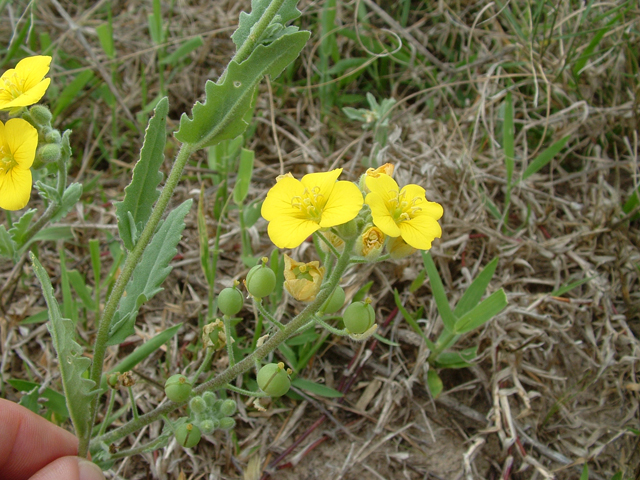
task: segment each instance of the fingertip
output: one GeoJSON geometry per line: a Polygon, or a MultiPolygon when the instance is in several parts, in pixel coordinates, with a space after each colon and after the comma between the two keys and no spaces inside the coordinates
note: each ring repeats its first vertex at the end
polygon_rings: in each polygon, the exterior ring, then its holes
{"type": "Polygon", "coordinates": [[[62,479],[69,480],[106,480],[100,468],[92,462],[85,459],[73,456],[68,456],[59,458],[47,465],[32,476],[29,480],[58,480],[62,479]]]}

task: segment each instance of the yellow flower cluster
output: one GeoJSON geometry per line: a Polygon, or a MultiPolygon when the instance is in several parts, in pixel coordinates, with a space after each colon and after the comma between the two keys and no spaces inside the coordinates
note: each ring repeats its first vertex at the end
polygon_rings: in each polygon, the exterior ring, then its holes
{"type": "MultiPolygon", "coordinates": [[[[0,122],[0,208],[8,210],[18,210],[26,206],[30,196],[32,180],[31,167],[35,158],[38,141],[37,129],[25,120],[18,118],[13,118],[4,123],[0,122]]],[[[11,116],[21,111],[23,107],[32,105],[41,99],[49,85],[50,79],[44,77],[49,70],[51,57],[45,56],[36,56],[23,59],[17,64],[15,69],[9,69],[0,78],[0,110],[8,110],[11,116]]]]}
{"type": "Polygon", "coordinates": [[[325,231],[330,227],[342,225],[356,218],[365,204],[369,206],[373,225],[365,228],[356,247],[356,254],[372,259],[378,255],[388,237],[387,248],[392,258],[401,258],[417,250],[429,250],[434,238],[440,238],[442,231],[438,221],[443,216],[443,207],[438,203],[427,201],[424,188],[412,183],[400,188],[392,177],[393,165],[386,164],[376,169],[369,169],[363,177],[359,189],[353,182],[337,181],[342,169],[305,175],[300,181],[289,174],[278,177],[276,185],[269,191],[262,207],[262,216],[269,222],[268,233],[274,244],[280,248],[296,248],[311,234],[319,230],[323,231],[328,241],[337,246],[335,234],[325,231]],[[363,190],[366,195],[363,202],[363,190]]]}

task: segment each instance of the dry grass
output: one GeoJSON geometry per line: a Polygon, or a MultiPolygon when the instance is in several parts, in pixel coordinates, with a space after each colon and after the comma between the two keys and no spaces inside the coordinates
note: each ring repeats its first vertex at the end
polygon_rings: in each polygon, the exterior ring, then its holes
{"type": "MultiPolygon", "coordinates": [[[[445,391],[435,402],[426,391],[426,347],[397,314],[383,334],[400,347],[379,344],[370,356],[361,345],[334,338],[313,360],[302,376],[337,388],[354,356],[364,366],[343,403],[318,398],[296,401],[285,399],[262,413],[241,403],[235,435],[217,433],[189,452],[172,443],[163,450],[115,464],[109,478],[230,478],[259,479],[267,466],[325,412],[331,415],[283,461],[289,468],[269,470],[276,479],[575,479],[588,461],[591,479],[608,479],[621,469],[627,479],[639,475],[640,453],[637,438],[628,428],[638,428],[640,322],[638,221],[621,222],[621,207],[638,179],[638,79],[633,77],[633,53],[638,51],[638,22],[622,20],[609,30],[576,86],[565,62],[572,47],[581,53],[590,39],[568,35],[583,28],[576,21],[585,7],[559,2],[554,34],[568,37],[545,44],[528,44],[516,35],[495,3],[424,6],[416,2],[401,37],[418,52],[427,47],[441,66],[416,62],[390,72],[378,97],[392,96],[399,101],[390,118],[393,134],[385,159],[395,164],[399,183],[414,182],[425,186],[428,198],[444,204],[443,237],[431,250],[453,305],[481,268],[497,255],[501,260],[490,290],[505,288],[510,306],[480,331],[463,338],[462,346],[481,345],[472,369],[443,371],[445,391]],[[531,159],[551,142],[570,134],[569,146],[545,168],[514,188],[506,226],[489,213],[485,198],[502,208],[507,177],[499,135],[499,110],[508,88],[513,94],[517,129],[515,157],[531,159]],[[589,281],[559,296],[551,294],[562,286],[588,277],[589,281]]],[[[250,198],[262,198],[281,168],[299,175],[340,165],[349,180],[356,180],[372,137],[335,110],[323,120],[312,79],[296,87],[263,89],[256,108],[257,130],[250,142],[258,157],[250,198]]],[[[76,161],[70,177],[85,182],[98,176],[97,185],[63,222],[73,226],[76,241],[64,243],[68,264],[84,273],[91,271],[86,240],[100,237],[105,253],[116,224],[112,201],[120,199],[139,145],[139,132],[121,133],[132,142],[115,161],[97,160],[101,142],[110,145],[110,108],[89,90],[58,119],[61,128],[73,124],[76,161]]],[[[109,352],[108,365],[156,333],[179,321],[186,323],[177,339],[139,368],[140,382],[134,389],[139,410],[148,412],[162,400],[161,380],[194,357],[187,348],[198,336],[198,321],[206,310],[206,285],[200,269],[194,207],[163,295],[140,311],[136,337],[109,352]]],[[[206,79],[218,76],[233,50],[228,37],[245,2],[176,2],[168,30],[171,42],[200,33],[206,43],[168,84],[173,122],[198,99],[206,79]]],[[[19,322],[44,307],[37,283],[26,264],[19,284],[4,297],[0,319],[2,350],[0,372],[3,378],[23,378],[59,387],[55,358],[45,326],[20,326],[19,322]]],[[[134,2],[112,2],[120,83],[116,86],[123,119],[141,110],[141,64],[144,68],[151,98],[156,90],[154,52],[148,37],[146,16],[152,7],[134,2]]],[[[48,31],[60,52],[99,74],[109,70],[93,29],[104,21],[103,2],[63,2],[61,6],[80,28],[73,31],[52,2],[34,3],[36,28],[48,31]]],[[[427,283],[411,294],[407,286],[423,268],[418,254],[406,260],[358,269],[345,278],[350,295],[371,278],[375,282],[371,294],[381,322],[394,309],[392,290],[397,288],[409,311],[425,306],[423,326],[433,339],[442,327],[427,283]]],[[[225,286],[247,273],[238,256],[240,231],[231,221],[222,235],[219,286],[225,286]]],[[[179,189],[176,200],[197,196],[206,163],[202,154],[179,189]]],[[[55,285],[59,285],[59,256],[53,243],[37,247],[55,285]]],[[[303,56],[298,79],[315,72],[319,35],[316,30],[303,56]]],[[[250,231],[256,256],[272,251],[260,221],[250,231]]],[[[323,4],[304,2],[303,23],[314,29],[323,4]]],[[[355,42],[337,37],[343,57],[365,55],[355,42]]],[[[352,3],[339,5],[338,22],[353,26],[352,3]]],[[[160,425],[153,425],[128,441],[132,444],[158,434],[160,425]]],[[[381,28],[395,28],[384,15],[372,13],[367,20],[381,28]]],[[[374,83],[366,77],[347,86],[347,94],[374,83]]],[[[13,265],[1,260],[0,286],[9,278],[13,265]]],[[[53,81],[64,85],[70,72],[54,69],[53,81]]],[[[297,252],[300,257],[314,257],[312,245],[304,244],[297,252]]],[[[2,396],[17,401],[21,395],[5,384],[2,396]]],[[[7,21],[0,31],[5,45],[10,35],[7,21]]],[[[89,342],[92,325],[80,333],[89,342]]],[[[516,162],[516,175],[525,169],[521,161],[516,162]]],[[[252,335],[250,319],[241,327],[252,335]]],[[[391,13],[390,2],[380,4],[391,13]]],[[[226,364],[221,353],[217,365],[226,364]]]]}

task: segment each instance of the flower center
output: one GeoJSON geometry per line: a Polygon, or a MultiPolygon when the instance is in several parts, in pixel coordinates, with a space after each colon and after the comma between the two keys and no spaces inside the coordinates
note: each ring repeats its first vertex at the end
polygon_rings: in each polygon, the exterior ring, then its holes
{"type": "Polygon", "coordinates": [[[2,89],[6,91],[14,100],[24,93],[24,80],[19,77],[15,72],[14,74],[3,79],[3,84],[2,89]]]}
{"type": "Polygon", "coordinates": [[[4,175],[10,172],[17,164],[13,156],[4,146],[0,146],[0,174],[4,175]]]}
{"type": "Polygon", "coordinates": [[[291,202],[291,206],[300,210],[306,218],[319,223],[321,219],[322,212],[325,202],[324,196],[320,192],[320,187],[316,186],[310,191],[306,188],[301,196],[294,196],[291,202]]]}
{"type": "Polygon", "coordinates": [[[389,210],[396,224],[404,221],[408,221],[414,218],[422,209],[418,206],[424,199],[419,196],[415,197],[409,201],[406,196],[406,192],[403,188],[400,192],[394,191],[390,191],[392,197],[389,203],[389,210]]]}

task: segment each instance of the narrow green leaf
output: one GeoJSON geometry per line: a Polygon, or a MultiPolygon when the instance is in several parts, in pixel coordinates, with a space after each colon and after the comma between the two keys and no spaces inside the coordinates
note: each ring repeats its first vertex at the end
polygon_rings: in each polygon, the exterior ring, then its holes
{"type": "Polygon", "coordinates": [[[111,326],[108,345],[118,344],[134,333],[134,325],[139,307],[158,293],[162,291],[161,285],[172,269],[170,263],[178,251],[176,247],[181,238],[182,232],[185,226],[184,219],[193,201],[189,199],[173,210],[159,226],[151,241],[145,250],[139,263],[136,267],[126,289],[126,295],[121,300],[116,314],[117,318],[111,326]]]}
{"type": "Polygon", "coordinates": [[[498,256],[488,263],[468,288],[458,302],[454,310],[454,314],[458,319],[476,306],[484,295],[489,283],[495,272],[498,262],[498,256]]]}
{"type": "Polygon", "coordinates": [[[71,183],[65,190],[59,205],[58,205],[56,210],[50,221],[50,223],[56,222],[65,217],[77,203],[80,199],[83,192],[83,188],[82,184],[76,183],[71,183]]]}
{"type": "Polygon", "coordinates": [[[249,228],[255,224],[261,217],[261,209],[263,200],[258,199],[243,207],[243,212],[244,222],[246,227],[249,228]]]}
{"type": "Polygon", "coordinates": [[[398,347],[401,345],[400,344],[387,339],[376,333],[372,335],[380,342],[387,345],[394,347],[398,347]]]}
{"type": "Polygon", "coordinates": [[[26,318],[20,322],[20,325],[26,325],[46,322],[49,318],[48,309],[47,311],[46,309],[42,311],[30,316],[26,318]]]}
{"type": "Polygon", "coordinates": [[[36,233],[23,247],[23,249],[31,244],[36,242],[51,241],[66,240],[70,239],[74,237],[73,233],[70,227],[52,226],[43,229],[36,233]]]}
{"type": "Polygon", "coordinates": [[[421,287],[424,283],[426,276],[426,270],[421,270],[416,277],[412,282],[409,288],[409,292],[413,293],[421,287]]]}
{"type": "Polygon", "coordinates": [[[526,179],[537,172],[550,162],[562,149],[566,145],[571,135],[567,135],[554,143],[538,155],[528,166],[522,175],[522,180],[526,179]]]}
{"type": "Polygon", "coordinates": [[[581,472],[580,480],[589,480],[589,472],[588,465],[586,462],[583,467],[582,474],[581,472]]]}
{"type": "Polygon", "coordinates": [[[314,341],[321,336],[312,329],[310,329],[298,335],[296,335],[286,340],[287,345],[292,346],[290,347],[303,345],[307,343],[314,341]]]}
{"type": "Polygon", "coordinates": [[[402,315],[405,320],[411,326],[413,330],[421,336],[430,350],[434,350],[435,346],[427,337],[420,326],[413,317],[406,309],[402,304],[398,291],[394,288],[394,295],[395,303],[402,315]]]}
{"type": "Polygon", "coordinates": [[[105,23],[96,27],[96,32],[98,36],[101,46],[106,55],[110,59],[115,59],[115,49],[113,39],[113,34],[112,25],[109,23],[105,23]]]}
{"type": "Polygon", "coordinates": [[[622,16],[623,15],[617,15],[606,24],[606,26],[598,30],[580,56],[576,61],[573,68],[573,72],[574,76],[579,77],[581,74],[589,59],[594,53],[596,48],[606,34],[614,25],[618,24],[622,16]]]}
{"type": "Polygon", "coordinates": [[[311,393],[315,394],[319,396],[330,398],[339,398],[344,396],[342,393],[332,388],[298,377],[291,382],[293,386],[311,393]]]}
{"type": "Polygon", "coordinates": [[[106,380],[106,375],[112,373],[119,372],[123,373],[131,370],[137,365],[155,352],[175,335],[184,323],[179,323],[157,334],[152,338],[138,347],[131,353],[112,368],[107,373],[102,375],[101,382],[101,390],[107,389],[106,380]]]}
{"type": "Polygon", "coordinates": [[[8,379],[7,381],[12,387],[21,392],[30,392],[34,389],[38,389],[38,396],[47,400],[47,402],[42,405],[61,417],[69,418],[69,413],[66,402],[65,396],[58,392],[50,388],[46,388],[40,391],[41,385],[30,381],[15,379],[8,379]]]}
{"type": "Polygon", "coordinates": [[[434,262],[429,252],[422,251],[423,262],[429,278],[433,294],[438,311],[443,321],[443,325],[449,332],[453,332],[456,318],[451,310],[445,291],[443,284],[434,262]]]}
{"type": "Polygon", "coordinates": [[[504,115],[502,133],[503,150],[505,155],[505,162],[507,178],[507,185],[510,186],[512,181],[515,160],[514,133],[514,121],[513,104],[511,92],[508,92],[504,104],[504,115]]]}
{"type": "Polygon", "coordinates": [[[83,306],[90,311],[94,311],[96,307],[91,291],[86,285],[86,283],[82,275],[78,271],[74,269],[75,270],[68,270],[67,275],[70,283],[73,288],[82,302],[83,306]]]}
{"type": "Polygon", "coordinates": [[[71,82],[67,83],[67,85],[57,97],[55,104],[52,111],[53,116],[56,117],[66,109],[71,103],[75,102],[80,95],[80,93],[87,83],[95,76],[91,70],[85,70],[77,75],[71,82]]]}
{"type": "Polygon", "coordinates": [[[441,393],[443,389],[443,383],[440,377],[436,371],[431,368],[427,373],[427,385],[431,394],[435,400],[441,393]]]}
{"type": "Polygon", "coordinates": [[[182,61],[193,51],[200,47],[204,44],[203,38],[199,35],[182,43],[174,52],[167,56],[162,59],[159,63],[161,65],[170,65],[174,66],[178,64],[182,61]]]}
{"type": "Polygon", "coordinates": [[[551,292],[550,296],[561,296],[573,289],[590,281],[594,277],[588,277],[581,279],[562,286],[558,289],[551,292]]]}
{"type": "Polygon", "coordinates": [[[233,193],[234,202],[238,205],[242,204],[248,193],[253,171],[255,152],[252,150],[241,148],[239,168],[233,193]]]}
{"type": "Polygon", "coordinates": [[[215,273],[212,268],[211,264],[209,247],[208,243],[209,239],[204,210],[204,185],[203,184],[200,192],[197,210],[197,223],[201,266],[208,284],[212,287],[212,281],[215,277],[215,273]]]}
{"type": "Polygon", "coordinates": [[[165,96],[156,106],[154,117],[149,121],[139,159],[135,166],[131,183],[126,187],[124,201],[116,203],[116,214],[118,218],[118,225],[120,236],[127,250],[132,250],[137,239],[132,237],[133,232],[141,232],[150,217],[152,209],[160,194],[157,188],[162,179],[160,168],[164,160],[164,151],[166,140],[166,122],[169,106],[168,100],[165,96]]]}
{"type": "Polygon", "coordinates": [[[230,61],[223,83],[218,84],[208,80],[205,86],[206,97],[204,103],[197,102],[193,107],[191,120],[185,113],[181,117],[179,130],[174,135],[181,143],[187,143],[202,148],[216,144],[225,139],[232,139],[243,133],[248,125],[242,118],[251,105],[254,89],[266,74],[275,79],[289,63],[296,59],[310,36],[310,32],[298,32],[279,38],[268,46],[259,45],[245,61],[240,64],[230,61]]]}
{"type": "Polygon", "coordinates": [[[32,23],[32,16],[27,16],[27,20],[23,25],[17,35],[13,35],[8,49],[4,57],[0,63],[0,67],[4,67],[7,63],[11,61],[18,51],[24,44],[26,36],[30,32],[32,23]]]}
{"type": "Polygon", "coordinates": [[[16,242],[14,242],[10,235],[5,228],[4,225],[0,225],[0,256],[4,256],[9,258],[13,258],[17,248],[16,242]]]}
{"type": "Polygon", "coordinates": [[[479,327],[491,319],[506,307],[508,302],[504,290],[500,289],[491,295],[471,310],[457,320],[453,331],[457,334],[461,334],[469,332],[479,327]]]}
{"type": "Polygon", "coordinates": [[[623,480],[623,475],[621,471],[620,471],[616,473],[611,477],[611,480],[623,480]]]}
{"type": "Polygon", "coordinates": [[[471,362],[477,355],[477,346],[457,352],[442,352],[435,361],[438,368],[449,368],[454,369],[467,368],[473,365],[471,362]]]}
{"type": "Polygon", "coordinates": [[[50,323],[48,325],[56,352],[58,356],[59,368],[68,410],[78,437],[87,439],[91,432],[91,410],[90,405],[94,394],[95,382],[83,377],[83,373],[89,368],[91,361],[82,355],[82,348],[75,340],[75,331],[71,320],[62,318],[58,304],[53,294],[53,289],[48,274],[34,255],[30,253],[34,271],[42,286],[42,290],[49,310],[50,323]]]}
{"type": "MultiPolygon", "coordinates": [[[[231,37],[238,50],[240,49],[250,34],[252,28],[260,19],[270,4],[270,0],[251,0],[251,13],[241,12],[239,18],[239,23],[238,27],[231,37]]],[[[302,13],[296,8],[298,0],[286,0],[278,11],[276,18],[272,22],[272,26],[277,21],[281,26],[299,17],[302,13]]],[[[266,37],[269,33],[269,29],[265,29],[267,30],[263,36],[266,37]]],[[[264,39],[258,39],[259,42],[264,39]]]]}

